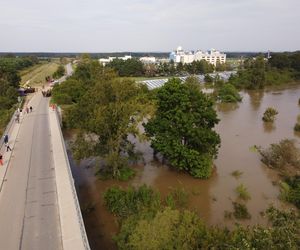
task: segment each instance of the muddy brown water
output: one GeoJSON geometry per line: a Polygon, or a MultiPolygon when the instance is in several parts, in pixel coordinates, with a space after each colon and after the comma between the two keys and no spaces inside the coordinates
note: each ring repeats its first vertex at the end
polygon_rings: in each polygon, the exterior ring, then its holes
{"type": "MultiPolygon", "coordinates": [[[[300,95],[300,85],[281,90],[263,92],[259,91],[242,92],[243,102],[235,105],[229,104],[223,104],[216,107],[220,121],[216,128],[221,137],[221,145],[217,159],[215,160],[216,170],[211,178],[207,180],[201,180],[195,179],[186,174],[177,172],[160,163],[153,160],[153,152],[147,142],[137,142],[136,149],[144,153],[144,164],[136,165],[137,175],[131,182],[103,181],[96,178],[94,174],[96,170],[93,167],[93,160],[82,161],[79,168],[73,160],[69,152],[69,156],[81,206],[84,211],[87,206],[94,209],[83,214],[89,240],[92,249],[117,249],[111,239],[113,235],[117,233],[118,227],[117,219],[108,212],[103,203],[103,193],[109,187],[117,185],[124,187],[130,185],[137,186],[146,184],[161,192],[162,196],[177,188],[183,188],[189,195],[189,208],[195,211],[209,225],[214,225],[231,227],[237,222],[244,225],[266,224],[266,219],[260,214],[271,204],[280,208],[288,206],[278,200],[279,188],[274,183],[278,177],[272,170],[268,169],[261,163],[259,154],[249,149],[254,145],[266,147],[271,143],[276,143],[285,138],[291,138],[296,140],[298,145],[298,134],[294,133],[293,128],[300,113],[298,102],[300,95]],[[224,210],[233,211],[232,202],[238,199],[235,189],[240,183],[246,186],[251,196],[250,200],[245,203],[252,217],[248,220],[242,221],[231,219],[224,219],[224,210]],[[273,125],[263,123],[261,119],[266,107],[275,107],[279,112],[273,125]],[[230,174],[236,170],[242,171],[242,175],[237,179],[230,174]]],[[[70,135],[65,133],[66,141],[70,140],[70,135]]]]}

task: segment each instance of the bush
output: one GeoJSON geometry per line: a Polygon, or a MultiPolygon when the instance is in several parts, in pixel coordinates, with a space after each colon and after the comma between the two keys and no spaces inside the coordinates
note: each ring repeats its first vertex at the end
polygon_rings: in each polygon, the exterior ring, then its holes
{"type": "Polygon", "coordinates": [[[275,117],[278,113],[279,112],[275,109],[271,107],[268,107],[264,113],[262,119],[265,122],[273,122],[275,119],[275,117]]]}
{"type": "Polygon", "coordinates": [[[232,103],[240,102],[242,99],[236,88],[231,84],[227,83],[229,84],[224,84],[219,91],[218,95],[218,99],[222,102],[234,102],[232,103]]]}
{"type": "Polygon", "coordinates": [[[236,202],[232,202],[233,206],[234,206],[234,210],[233,214],[236,219],[250,219],[251,217],[251,215],[250,215],[246,206],[246,205],[236,202]]]}
{"type": "Polygon", "coordinates": [[[289,202],[293,203],[295,205],[299,208],[300,208],[300,176],[296,176],[294,177],[288,178],[287,177],[285,181],[280,183],[281,191],[281,198],[286,201],[289,202]]]}
{"type": "Polygon", "coordinates": [[[235,190],[236,190],[236,194],[237,193],[239,198],[243,200],[247,200],[251,199],[251,197],[246,187],[242,184],[238,185],[240,186],[237,186],[235,190]]]}
{"type": "Polygon", "coordinates": [[[166,198],[166,202],[167,206],[168,206],[174,209],[176,208],[180,208],[188,206],[187,205],[189,196],[187,192],[183,189],[185,188],[175,188],[166,198]]]}
{"type": "Polygon", "coordinates": [[[300,130],[300,124],[297,122],[294,127],[294,131],[299,132],[300,130]]]}
{"type": "Polygon", "coordinates": [[[157,211],[161,206],[160,202],[160,198],[159,194],[154,191],[149,187],[143,185],[137,189],[130,187],[127,191],[122,189],[118,187],[113,187],[108,189],[104,194],[104,200],[106,205],[111,212],[121,218],[125,218],[131,215],[137,214],[143,210],[157,211]]]}
{"type": "Polygon", "coordinates": [[[244,173],[238,170],[236,170],[232,172],[231,175],[235,177],[236,178],[238,178],[244,173]]]}
{"type": "Polygon", "coordinates": [[[298,115],[297,118],[297,122],[294,127],[294,131],[299,132],[300,130],[300,115],[298,115]]]}
{"type": "Polygon", "coordinates": [[[283,170],[287,163],[288,164],[297,168],[299,168],[300,166],[300,157],[299,150],[295,145],[295,140],[285,139],[276,144],[271,144],[269,148],[264,150],[260,149],[259,147],[259,151],[262,157],[262,162],[266,164],[266,165],[270,167],[279,169],[283,170]]]}
{"type": "MultiPolygon", "coordinates": [[[[213,227],[207,227],[202,221],[196,213],[185,210],[178,210],[167,207],[162,207],[159,201],[159,196],[149,188],[145,186],[136,189],[131,188],[126,191],[119,188],[110,188],[105,194],[105,201],[107,206],[110,211],[118,216],[121,227],[119,233],[114,237],[114,241],[117,243],[118,249],[124,250],[157,249],[283,249],[299,249],[300,245],[300,237],[299,232],[300,220],[299,215],[291,211],[281,211],[271,207],[267,209],[265,213],[270,224],[266,229],[260,226],[246,227],[236,226],[230,232],[227,228],[213,227]]],[[[234,213],[226,212],[225,214],[229,219],[233,214],[236,219],[247,219],[251,217],[245,205],[239,203],[233,202],[234,208],[234,213]]]]}

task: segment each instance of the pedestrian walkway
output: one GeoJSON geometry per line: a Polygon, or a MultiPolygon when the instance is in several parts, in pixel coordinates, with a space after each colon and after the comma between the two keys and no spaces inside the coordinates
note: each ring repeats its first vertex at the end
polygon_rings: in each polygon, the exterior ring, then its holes
{"type": "Polygon", "coordinates": [[[48,98],[44,98],[37,92],[30,101],[29,105],[33,107],[33,112],[28,114],[23,114],[19,124],[15,124],[9,132],[12,152],[5,152],[1,151],[4,157],[4,166],[0,167],[0,180],[2,188],[0,194],[0,249],[18,250],[23,249],[33,250],[62,249],[62,244],[60,220],[57,197],[56,183],[48,118],[49,114],[49,107],[48,98]]]}

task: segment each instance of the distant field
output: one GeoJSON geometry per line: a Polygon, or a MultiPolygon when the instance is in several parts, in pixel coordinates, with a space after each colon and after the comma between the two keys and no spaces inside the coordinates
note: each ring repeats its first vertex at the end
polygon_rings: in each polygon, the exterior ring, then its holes
{"type": "Polygon", "coordinates": [[[31,86],[35,86],[43,84],[45,81],[46,76],[51,76],[57,69],[59,64],[55,62],[47,62],[45,63],[39,64],[29,68],[23,71],[22,70],[20,74],[21,76],[21,85],[23,86],[27,83],[31,86]]]}

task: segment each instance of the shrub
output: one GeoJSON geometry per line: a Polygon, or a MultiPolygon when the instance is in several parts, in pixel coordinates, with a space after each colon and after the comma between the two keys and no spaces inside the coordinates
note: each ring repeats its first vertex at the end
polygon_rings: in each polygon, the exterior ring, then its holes
{"type": "Polygon", "coordinates": [[[218,95],[218,99],[222,102],[234,102],[232,103],[240,102],[242,99],[236,88],[231,84],[224,84],[219,91],[218,95]]]}
{"type": "Polygon", "coordinates": [[[175,208],[179,208],[186,207],[188,202],[189,195],[188,194],[184,189],[185,188],[175,188],[166,198],[166,202],[168,206],[175,209],[175,208]]]}
{"type": "MultiPolygon", "coordinates": [[[[120,232],[113,238],[120,250],[130,249],[132,250],[149,249],[212,249],[299,249],[300,245],[300,237],[299,232],[300,224],[299,215],[291,211],[281,211],[271,207],[265,212],[270,224],[267,228],[259,226],[246,227],[236,226],[230,232],[227,228],[215,227],[208,227],[203,223],[198,215],[193,212],[185,210],[178,210],[168,207],[154,206],[156,209],[147,209],[148,206],[153,208],[153,204],[159,204],[156,198],[153,198],[151,189],[144,186],[137,189],[130,188],[126,191],[119,188],[112,188],[106,192],[106,204],[111,212],[117,215],[121,212],[127,216],[119,216],[120,232]]],[[[245,205],[233,201],[234,208],[234,212],[225,212],[226,219],[233,216],[238,219],[246,219],[251,217],[245,205]]]]}
{"type": "Polygon", "coordinates": [[[275,119],[275,117],[278,113],[279,112],[275,109],[271,107],[268,107],[264,113],[262,119],[265,122],[273,122],[275,119]]]}
{"type": "Polygon", "coordinates": [[[296,177],[286,178],[287,179],[283,182],[280,182],[281,192],[281,198],[286,201],[290,202],[297,206],[299,209],[300,207],[300,176],[294,176],[296,177]]]}
{"type": "Polygon", "coordinates": [[[297,122],[294,127],[294,131],[295,131],[299,132],[300,130],[300,115],[298,115],[297,118],[297,122]]]}
{"type": "Polygon", "coordinates": [[[239,198],[243,200],[247,200],[251,199],[251,197],[246,187],[242,184],[238,185],[240,186],[237,186],[235,190],[236,190],[236,194],[237,193],[239,198]]]}
{"type": "Polygon", "coordinates": [[[236,202],[232,202],[233,206],[234,206],[234,210],[233,214],[236,219],[250,219],[251,217],[251,215],[250,215],[246,206],[246,205],[236,202]]]}
{"type": "Polygon", "coordinates": [[[108,208],[111,212],[119,217],[124,218],[128,217],[128,216],[136,214],[143,210],[148,210],[155,211],[160,208],[160,198],[159,194],[154,191],[149,187],[144,185],[136,189],[130,186],[127,191],[122,189],[118,187],[114,187],[110,188],[104,193],[104,197],[105,203],[108,208]]]}
{"type": "Polygon", "coordinates": [[[286,164],[288,164],[298,168],[300,167],[300,157],[299,150],[295,145],[295,140],[285,139],[276,144],[271,144],[269,148],[264,150],[260,149],[259,147],[259,151],[262,157],[261,161],[270,167],[274,168],[281,169],[283,170],[286,164]]]}
{"type": "Polygon", "coordinates": [[[238,170],[236,170],[232,172],[231,175],[235,177],[236,178],[238,178],[244,173],[238,170]]]}
{"type": "Polygon", "coordinates": [[[300,130],[300,124],[297,122],[294,127],[294,131],[299,132],[300,130]]]}

